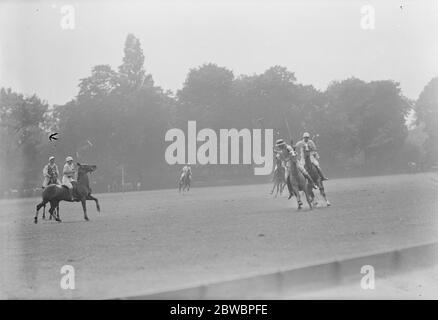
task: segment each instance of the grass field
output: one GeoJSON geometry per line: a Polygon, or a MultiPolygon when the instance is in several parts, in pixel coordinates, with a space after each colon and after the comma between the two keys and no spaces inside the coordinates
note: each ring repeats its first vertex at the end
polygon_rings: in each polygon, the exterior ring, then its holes
{"type": "Polygon", "coordinates": [[[32,223],[38,198],[0,200],[0,282],[0,298],[107,298],[153,292],[247,276],[370,253],[437,241],[438,173],[387,176],[331,180],[326,183],[327,195],[333,207],[319,207],[309,211],[306,203],[301,211],[296,210],[296,199],[288,200],[285,195],[276,199],[269,195],[271,184],[196,188],[181,196],[176,190],[166,190],[96,195],[100,200],[102,211],[98,214],[93,202],[88,202],[89,222],[84,221],[80,203],[61,203],[61,223],[39,219],[39,224],[32,223]],[[75,270],[75,290],[63,290],[60,286],[62,265],[72,265],[75,270]]]}

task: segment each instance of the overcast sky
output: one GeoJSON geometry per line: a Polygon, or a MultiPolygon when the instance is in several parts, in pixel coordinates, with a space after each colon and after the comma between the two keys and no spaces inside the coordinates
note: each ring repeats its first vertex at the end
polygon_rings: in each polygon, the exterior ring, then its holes
{"type": "Polygon", "coordinates": [[[331,80],[340,80],[353,76],[367,81],[389,79],[400,82],[403,93],[414,100],[430,79],[438,75],[438,1],[417,0],[360,1],[352,0],[301,1],[244,0],[222,1],[206,0],[116,1],[107,1],[12,1],[0,3],[0,85],[27,94],[35,93],[52,104],[66,103],[77,94],[79,79],[88,76],[92,67],[98,64],[110,64],[115,70],[121,62],[126,34],[133,33],[140,39],[146,59],[145,68],[153,77],[156,83],[166,89],[176,90],[181,87],[189,69],[210,62],[229,68],[237,75],[259,73],[274,65],[282,65],[294,72],[299,82],[324,90],[331,80]],[[73,5],[75,12],[75,30],[65,30],[60,27],[62,5],[73,5]],[[361,29],[361,7],[370,4],[375,8],[375,30],[361,29]]]}

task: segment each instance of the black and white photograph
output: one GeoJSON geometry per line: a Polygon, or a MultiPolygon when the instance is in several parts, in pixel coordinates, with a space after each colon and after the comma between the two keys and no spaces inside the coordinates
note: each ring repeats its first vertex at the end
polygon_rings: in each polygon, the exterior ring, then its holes
{"type": "Polygon", "coordinates": [[[438,290],[438,1],[432,0],[107,0],[50,0],[0,1],[0,300],[168,300],[160,319],[231,318],[238,316],[273,318],[275,311],[269,301],[316,300],[437,300],[438,290]],[[207,308],[201,302],[218,301],[207,308]]]}

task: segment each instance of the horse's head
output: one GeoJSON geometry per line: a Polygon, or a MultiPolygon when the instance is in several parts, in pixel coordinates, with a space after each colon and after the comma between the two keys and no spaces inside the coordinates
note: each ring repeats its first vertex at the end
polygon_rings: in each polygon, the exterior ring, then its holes
{"type": "Polygon", "coordinates": [[[85,174],[93,172],[97,169],[97,167],[96,165],[92,165],[84,164],[77,163],[78,171],[78,175],[85,174]]]}
{"type": "Polygon", "coordinates": [[[293,149],[290,153],[290,158],[292,163],[296,163],[297,161],[298,153],[294,150],[293,149]]]}

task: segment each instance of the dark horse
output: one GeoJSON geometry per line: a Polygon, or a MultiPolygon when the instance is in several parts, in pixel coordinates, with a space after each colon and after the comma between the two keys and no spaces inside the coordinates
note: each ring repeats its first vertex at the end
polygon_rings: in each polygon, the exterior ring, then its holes
{"type": "MultiPolygon", "coordinates": [[[[321,196],[323,197],[326,202],[327,206],[331,205],[326,196],[322,178],[318,170],[311,160],[310,155],[311,152],[307,144],[303,150],[304,154],[303,152],[305,162],[304,166],[307,171],[312,178],[318,188],[319,188],[321,196]]],[[[316,205],[317,204],[316,197],[314,200],[314,205],[316,205]]]]}
{"type": "MultiPolygon", "coordinates": [[[[89,219],[87,215],[86,200],[91,200],[95,201],[97,210],[100,212],[100,206],[97,198],[91,196],[91,189],[89,185],[88,173],[95,171],[97,166],[77,163],[78,173],[77,182],[72,182],[73,186],[74,202],[81,202],[84,213],[84,219],[88,221],[89,219]]],[[[45,204],[50,203],[49,213],[55,217],[56,221],[61,222],[59,215],[59,201],[67,201],[71,202],[69,191],[66,186],[51,184],[44,189],[42,195],[42,202],[36,206],[36,214],[33,222],[38,223],[38,212],[45,204]],[[57,215],[53,215],[55,210],[57,210],[57,215]]]]}
{"type": "Polygon", "coordinates": [[[183,192],[187,189],[188,192],[190,190],[190,186],[191,180],[190,175],[187,173],[186,172],[182,178],[180,178],[179,185],[179,191],[180,193],[182,188],[183,192]]]}
{"type": "Polygon", "coordinates": [[[303,191],[310,209],[312,209],[312,203],[314,198],[313,187],[312,183],[309,182],[297,167],[297,154],[291,156],[291,160],[288,162],[290,174],[287,178],[288,187],[290,187],[292,192],[296,197],[298,205],[298,209],[301,209],[303,204],[301,200],[300,191],[303,191]]]}

